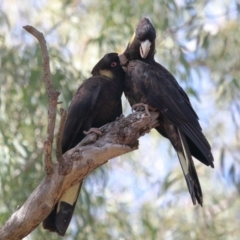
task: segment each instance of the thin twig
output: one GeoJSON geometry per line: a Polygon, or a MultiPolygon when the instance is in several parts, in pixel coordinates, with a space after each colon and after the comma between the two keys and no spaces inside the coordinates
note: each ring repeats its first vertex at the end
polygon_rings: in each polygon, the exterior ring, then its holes
{"type": "Polygon", "coordinates": [[[56,118],[56,109],[58,98],[60,92],[56,91],[53,87],[51,78],[51,74],[49,62],[49,57],[45,39],[43,34],[33,27],[28,25],[23,27],[23,28],[31,34],[36,37],[39,42],[41,49],[43,61],[43,65],[44,79],[46,86],[47,93],[49,105],[48,108],[48,119],[47,136],[46,140],[44,144],[44,168],[47,175],[49,175],[53,174],[53,170],[52,153],[52,148],[54,135],[54,131],[56,118]]]}
{"type": "Polygon", "coordinates": [[[61,117],[59,125],[59,127],[56,140],[56,157],[59,164],[59,170],[63,168],[64,163],[64,159],[62,155],[62,140],[63,132],[65,124],[65,123],[67,116],[67,111],[61,108],[60,111],[61,117]]]}

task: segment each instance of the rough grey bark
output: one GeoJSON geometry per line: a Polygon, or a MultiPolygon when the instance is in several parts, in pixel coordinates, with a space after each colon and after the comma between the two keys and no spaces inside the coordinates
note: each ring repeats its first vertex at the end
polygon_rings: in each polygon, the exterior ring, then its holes
{"type": "Polygon", "coordinates": [[[148,129],[156,125],[157,113],[151,113],[151,118],[144,112],[135,112],[127,117],[123,117],[113,122],[102,127],[103,134],[99,137],[94,133],[86,136],[81,143],[74,148],[63,154],[64,164],[61,164],[69,174],[63,175],[58,163],[53,164],[53,174],[47,175],[25,202],[10,218],[0,231],[0,239],[9,240],[21,239],[27,235],[43,221],[50,212],[52,208],[67,188],[81,181],[95,169],[108,161],[108,160],[137,149],[138,145],[138,138],[145,133],[150,131],[148,129]]]}

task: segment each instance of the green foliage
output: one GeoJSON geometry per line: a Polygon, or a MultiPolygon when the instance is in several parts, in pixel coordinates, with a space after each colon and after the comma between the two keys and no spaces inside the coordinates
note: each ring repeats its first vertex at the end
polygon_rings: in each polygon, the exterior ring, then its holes
{"type": "MultiPolygon", "coordinates": [[[[239,9],[236,2],[226,5],[216,1],[169,1],[165,0],[117,1],[54,1],[24,1],[13,6],[5,0],[0,11],[0,179],[0,225],[3,225],[13,212],[22,205],[44,176],[42,164],[42,155],[43,143],[46,135],[47,117],[47,99],[43,80],[41,52],[35,39],[22,29],[22,25],[32,24],[45,34],[50,56],[53,84],[61,93],[62,106],[66,109],[74,93],[83,80],[90,76],[90,69],[104,53],[116,51],[120,52],[124,50],[140,18],[146,16],[151,19],[157,30],[157,49],[156,58],[160,63],[171,71],[188,94],[202,121],[203,129],[211,143],[216,165],[214,170],[198,165],[197,167],[204,194],[204,207],[193,207],[176,157],[166,141],[154,132],[140,140],[140,150],[112,161],[96,171],[86,179],[80,198],[77,204],[76,211],[65,239],[235,239],[240,239],[239,224],[240,191],[239,168],[240,154],[239,137],[240,114],[239,51],[240,47],[239,32],[239,9]],[[213,15],[212,9],[221,10],[222,14],[213,15]]],[[[40,226],[30,234],[29,239],[60,239],[57,235],[44,231],[40,226]]],[[[129,112],[128,104],[124,101],[125,111],[129,112]]]]}

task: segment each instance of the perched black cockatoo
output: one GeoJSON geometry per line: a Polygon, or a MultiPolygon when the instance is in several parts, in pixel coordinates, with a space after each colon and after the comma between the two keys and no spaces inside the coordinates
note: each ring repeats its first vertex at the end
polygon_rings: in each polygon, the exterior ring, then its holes
{"type": "Polygon", "coordinates": [[[158,120],[160,125],[155,128],[160,134],[169,139],[172,145],[176,151],[183,171],[194,206],[197,201],[202,206],[203,200],[202,191],[192,157],[193,156],[204,164],[208,166],[214,167],[213,162],[214,160],[211,151],[211,147],[202,132],[198,117],[193,108],[187,95],[170,72],[154,60],[156,32],[154,27],[147,18],[143,18],[139,23],[133,36],[123,54],[119,55],[120,61],[126,72],[124,83],[124,92],[131,106],[141,103],[147,105],[152,111],[156,111],[160,114],[158,120]]]}
{"type": "MultiPolygon", "coordinates": [[[[117,53],[109,53],[104,56],[95,66],[92,71],[92,77],[84,81],[75,94],[70,105],[63,133],[62,144],[62,152],[64,153],[78,144],[85,136],[84,131],[88,131],[91,129],[98,128],[108,123],[116,120],[122,113],[122,109],[121,98],[123,91],[124,72],[121,66],[117,53]]],[[[60,235],[64,236],[72,217],[82,183],[80,183],[67,190],[55,206],[50,214],[43,222],[43,227],[51,231],[56,232],[60,235]]]]}

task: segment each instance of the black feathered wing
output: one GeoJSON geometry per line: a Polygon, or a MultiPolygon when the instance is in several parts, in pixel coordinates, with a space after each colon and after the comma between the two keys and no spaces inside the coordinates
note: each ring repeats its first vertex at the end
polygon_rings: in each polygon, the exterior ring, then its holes
{"type": "MultiPolygon", "coordinates": [[[[91,81],[86,80],[84,84],[80,86],[73,98],[69,108],[64,130],[63,134],[62,145],[62,149],[63,153],[74,147],[77,144],[84,138],[83,130],[88,130],[91,126],[92,120],[90,115],[91,111],[95,106],[98,100],[99,95],[101,90],[101,85],[96,76],[95,79],[91,79],[91,81]]],[[[82,184],[82,182],[73,186],[65,192],[61,198],[55,206],[52,211],[49,215],[43,222],[43,227],[48,230],[57,232],[59,235],[64,236],[72,217],[78,197],[82,184]]]]}
{"type": "Polygon", "coordinates": [[[189,101],[188,97],[184,96],[183,94],[175,84],[173,84],[173,79],[169,80],[169,76],[173,77],[167,70],[163,71],[163,70],[158,71],[157,67],[147,64],[141,61],[136,60],[131,62],[134,67],[131,70],[131,76],[133,83],[136,87],[146,99],[146,103],[152,107],[157,109],[162,114],[168,118],[186,137],[186,138],[190,139],[204,156],[205,160],[200,159],[204,164],[213,166],[213,159],[210,146],[203,133],[196,114],[189,101]]]}
{"type": "Polygon", "coordinates": [[[88,119],[91,111],[95,106],[101,90],[101,86],[96,76],[94,81],[90,81],[86,80],[86,82],[81,86],[79,88],[73,98],[68,110],[68,114],[65,125],[62,142],[62,147],[63,153],[72,148],[84,138],[83,127],[91,127],[91,123],[92,119],[88,119]]]}

